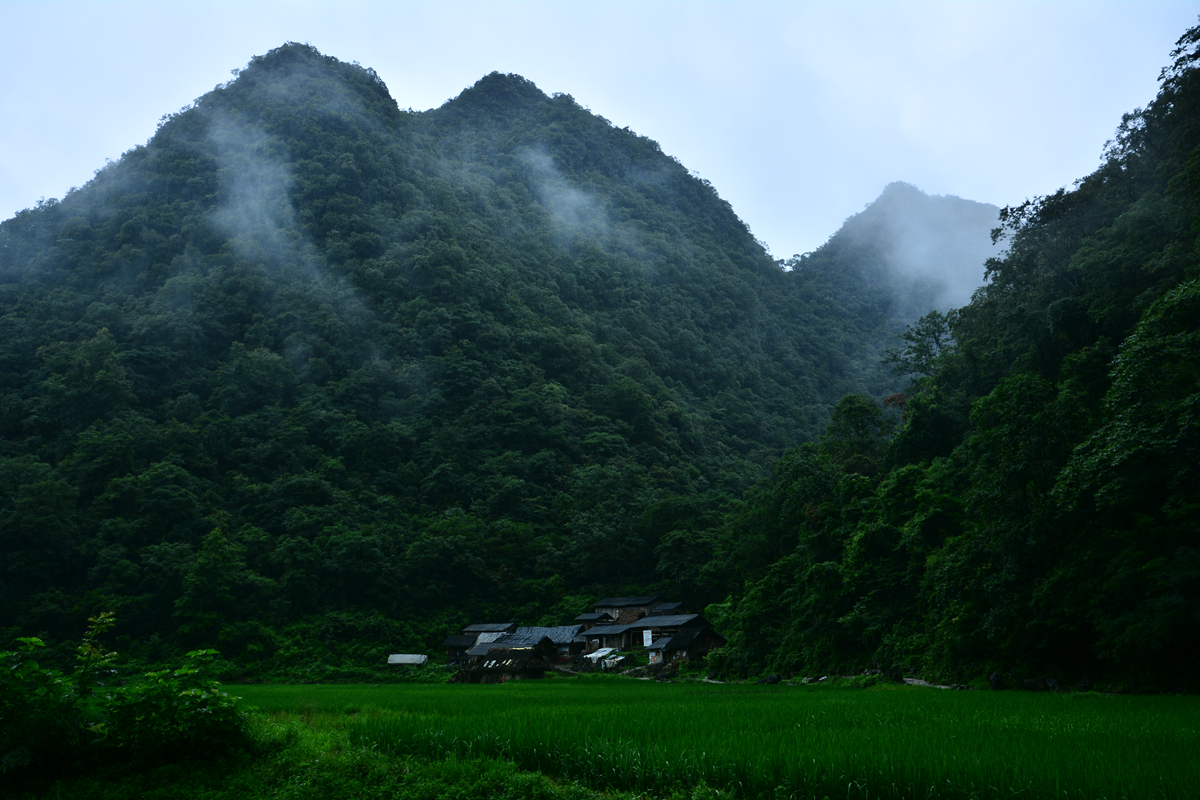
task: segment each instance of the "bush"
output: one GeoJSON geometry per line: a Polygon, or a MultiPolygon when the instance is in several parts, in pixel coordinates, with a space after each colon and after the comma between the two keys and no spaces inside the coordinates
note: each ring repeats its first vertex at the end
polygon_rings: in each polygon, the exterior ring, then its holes
{"type": "Polygon", "coordinates": [[[227,750],[243,742],[246,737],[246,719],[239,706],[239,698],[229,695],[211,675],[212,663],[218,651],[209,649],[189,652],[185,664],[178,669],[146,673],[142,681],[106,692],[101,702],[106,714],[107,736],[105,745],[122,749],[140,758],[158,758],[189,754],[211,754],[227,750]]]}
{"type": "Polygon", "coordinates": [[[82,707],[72,682],[64,678],[61,672],[42,667],[36,659],[38,650],[46,646],[39,638],[17,638],[18,650],[0,653],[0,774],[5,774],[56,752],[60,757],[75,750],[81,737],[82,707]]]}
{"type": "Polygon", "coordinates": [[[0,776],[30,767],[44,772],[46,767],[102,755],[117,755],[138,760],[158,760],[193,754],[210,755],[233,748],[247,739],[246,718],[237,698],[229,696],[210,675],[216,650],[192,651],[180,669],[152,672],[126,686],[102,685],[116,673],[110,667],[117,654],[104,651],[98,644],[99,636],[113,624],[113,615],[107,612],[89,620],[90,626],[77,649],[76,666],[71,676],[42,666],[35,657],[45,645],[39,638],[17,638],[18,649],[0,654],[0,776]]]}

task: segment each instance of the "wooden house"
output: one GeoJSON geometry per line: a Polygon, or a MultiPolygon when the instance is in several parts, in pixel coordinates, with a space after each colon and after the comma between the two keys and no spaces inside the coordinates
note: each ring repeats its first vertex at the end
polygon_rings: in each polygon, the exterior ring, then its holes
{"type": "Polygon", "coordinates": [[[651,663],[668,663],[685,658],[690,659],[701,658],[712,650],[725,644],[727,640],[709,626],[686,628],[671,636],[664,636],[652,642],[646,649],[652,653],[651,663]]]}
{"type": "Polygon", "coordinates": [[[635,621],[652,613],[664,600],[658,595],[645,596],[609,597],[599,600],[594,606],[594,613],[607,613],[614,618],[617,624],[626,624],[635,621]]]}

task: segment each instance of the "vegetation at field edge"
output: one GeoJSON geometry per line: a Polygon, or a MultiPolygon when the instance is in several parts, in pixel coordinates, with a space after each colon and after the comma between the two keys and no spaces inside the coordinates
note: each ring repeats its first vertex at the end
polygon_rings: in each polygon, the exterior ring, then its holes
{"type": "Polygon", "coordinates": [[[945,691],[884,684],[866,690],[829,687],[722,685],[698,682],[667,685],[622,679],[553,680],[488,687],[247,687],[250,700],[275,713],[343,714],[350,742],[378,751],[431,758],[498,758],[561,779],[578,781],[596,789],[666,795],[678,788],[710,787],[738,797],[1025,798],[1184,798],[1200,793],[1200,767],[1192,757],[1200,742],[1197,698],[945,691]]]}

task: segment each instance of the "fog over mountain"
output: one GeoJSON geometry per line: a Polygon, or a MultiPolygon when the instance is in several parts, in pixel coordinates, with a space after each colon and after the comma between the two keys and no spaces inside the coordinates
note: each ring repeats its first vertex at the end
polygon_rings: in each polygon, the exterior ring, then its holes
{"type": "Polygon", "coordinates": [[[849,218],[828,242],[809,256],[816,259],[849,257],[871,269],[876,269],[891,282],[899,301],[906,305],[906,313],[919,315],[931,309],[942,311],[966,305],[974,291],[984,284],[985,261],[1001,254],[1002,246],[992,243],[990,232],[999,225],[999,207],[953,196],[930,196],[910,184],[896,182],[886,186],[881,195],[861,212],[849,218]]]}

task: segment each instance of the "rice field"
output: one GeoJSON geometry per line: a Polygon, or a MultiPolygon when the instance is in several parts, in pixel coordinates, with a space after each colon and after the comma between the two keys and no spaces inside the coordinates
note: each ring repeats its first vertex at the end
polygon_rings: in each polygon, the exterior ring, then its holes
{"type": "Polygon", "coordinates": [[[558,678],[496,685],[248,686],[239,692],[263,712],[344,717],[352,743],[384,752],[435,759],[461,757],[506,759],[526,769],[604,789],[635,791],[658,797],[704,785],[741,798],[1076,798],[1090,800],[1200,797],[1200,698],[1185,696],[1120,696],[943,690],[893,685],[861,688],[724,685],[702,683],[662,684],[635,680],[558,678]]]}

